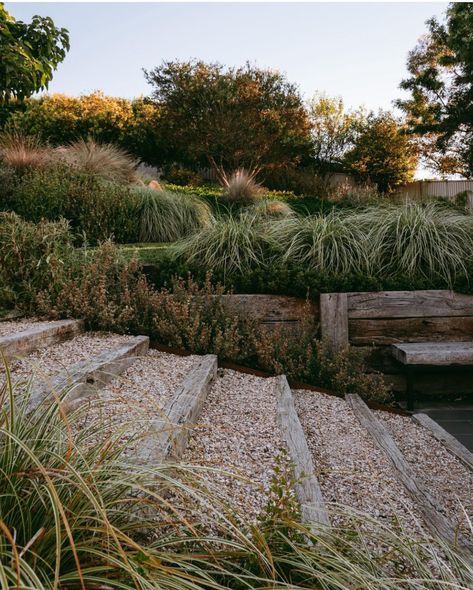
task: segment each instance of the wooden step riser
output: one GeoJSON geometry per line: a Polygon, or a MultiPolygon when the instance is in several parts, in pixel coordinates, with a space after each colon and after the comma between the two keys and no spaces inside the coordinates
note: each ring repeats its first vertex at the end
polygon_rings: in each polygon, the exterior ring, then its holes
{"type": "Polygon", "coordinates": [[[51,322],[45,326],[32,327],[26,330],[0,338],[0,352],[5,358],[8,361],[17,357],[25,356],[38,349],[70,339],[82,332],[84,327],[82,320],[62,320],[51,322]]]}
{"type": "Polygon", "coordinates": [[[317,479],[311,453],[308,447],[304,432],[296,411],[292,392],[285,376],[283,375],[276,378],[275,385],[275,393],[277,401],[277,412],[282,436],[287,446],[290,458],[293,465],[293,475],[296,482],[295,487],[296,495],[301,507],[302,518],[304,522],[316,531],[331,526],[319,483],[317,479]]]}
{"type": "Polygon", "coordinates": [[[217,374],[218,363],[216,355],[207,355],[202,357],[200,361],[190,372],[163,410],[163,418],[159,418],[151,424],[147,434],[140,441],[140,445],[136,453],[136,458],[140,463],[148,465],[158,465],[166,461],[178,461],[183,455],[192,432],[200,416],[203,406],[217,374]]]}
{"type": "Polygon", "coordinates": [[[98,390],[123,372],[132,365],[135,359],[146,354],[149,347],[149,338],[145,336],[136,336],[128,343],[79,363],[53,377],[48,383],[40,383],[34,386],[28,407],[30,412],[46,401],[53,401],[55,397],[62,397],[64,390],[68,390],[66,395],[62,399],[63,407],[66,412],[71,411],[86,401],[98,396],[98,390]]]}

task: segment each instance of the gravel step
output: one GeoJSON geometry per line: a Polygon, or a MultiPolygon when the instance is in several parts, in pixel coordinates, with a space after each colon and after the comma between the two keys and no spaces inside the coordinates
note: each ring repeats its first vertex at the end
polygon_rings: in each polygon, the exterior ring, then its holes
{"type": "MultiPolygon", "coordinates": [[[[305,433],[324,500],[328,503],[339,504],[367,514],[385,524],[395,526],[399,525],[408,528],[412,531],[420,531],[421,527],[415,505],[395,476],[392,466],[361,425],[348,405],[343,399],[312,391],[302,390],[294,390],[294,395],[296,408],[305,433]]],[[[343,524],[346,518],[333,507],[330,512],[332,525],[343,524]]]]}
{"type": "Polygon", "coordinates": [[[241,509],[241,513],[252,521],[267,504],[274,467],[278,456],[285,445],[282,439],[278,420],[274,378],[266,379],[229,370],[221,370],[203,406],[200,420],[191,438],[182,460],[184,464],[202,466],[210,469],[199,472],[208,489],[222,499],[227,500],[241,509]]]}
{"type": "Polygon", "coordinates": [[[147,353],[149,345],[149,338],[145,336],[127,337],[127,340],[118,345],[106,350],[102,349],[100,353],[77,363],[58,373],[46,380],[36,381],[33,386],[32,393],[29,403],[29,408],[34,409],[45,400],[61,393],[67,388],[68,392],[63,402],[65,410],[69,411],[88,400],[96,396],[98,391],[135,362],[137,356],[147,353]]]}
{"type": "Polygon", "coordinates": [[[79,320],[61,320],[53,322],[38,322],[30,321],[8,322],[0,323],[0,352],[8,359],[26,355],[35,350],[40,349],[73,337],[83,331],[83,322],[79,320]]]}
{"type": "Polygon", "coordinates": [[[394,415],[379,411],[374,413],[387,429],[418,479],[440,500],[438,508],[453,524],[461,530],[468,531],[467,519],[473,520],[473,472],[469,469],[457,458],[448,451],[440,441],[435,438],[431,432],[408,417],[394,415]]]}
{"type": "Polygon", "coordinates": [[[98,418],[102,421],[105,433],[121,433],[120,440],[131,444],[126,454],[138,460],[148,463],[158,463],[166,458],[164,448],[160,436],[161,432],[170,432],[172,425],[169,416],[169,406],[176,394],[201,361],[203,357],[193,355],[184,357],[153,350],[149,351],[135,360],[134,364],[96,393],[99,404],[93,403],[89,409],[87,419],[93,420],[98,418]],[[158,436],[159,441],[154,440],[158,436]]]}

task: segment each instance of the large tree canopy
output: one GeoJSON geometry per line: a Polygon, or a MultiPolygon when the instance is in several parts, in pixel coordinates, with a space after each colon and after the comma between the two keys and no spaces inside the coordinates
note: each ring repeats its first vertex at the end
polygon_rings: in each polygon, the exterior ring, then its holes
{"type": "Polygon", "coordinates": [[[233,170],[240,167],[268,169],[289,166],[298,162],[304,154],[309,152],[310,140],[310,124],[299,93],[294,85],[289,83],[280,72],[255,68],[248,64],[243,67],[226,69],[220,63],[188,62],[166,62],[151,71],[145,71],[146,79],[154,87],[153,97],[162,111],[162,133],[168,143],[189,163],[210,164],[219,174],[224,170],[233,170]]]}
{"type": "Polygon", "coordinates": [[[30,24],[15,20],[5,9],[3,3],[0,3],[0,103],[4,103],[13,98],[23,99],[47,87],[58,64],[62,62],[69,48],[69,40],[68,31],[63,28],[57,28],[51,18],[47,17],[34,16],[30,24]]]}
{"type": "Polygon", "coordinates": [[[329,97],[323,94],[316,94],[309,103],[308,107],[311,126],[313,156],[315,170],[322,176],[335,170],[343,168],[344,157],[348,150],[353,147],[354,142],[364,123],[366,116],[361,109],[354,111],[346,111],[342,98],[329,97]]]}
{"type": "Polygon", "coordinates": [[[410,75],[400,86],[411,93],[409,98],[397,101],[398,106],[406,113],[410,132],[417,135],[422,154],[427,165],[441,174],[459,173],[467,177],[473,177],[473,3],[451,3],[447,11],[446,22],[441,24],[434,18],[427,22],[428,32],[409,55],[407,64],[410,75]]]}
{"type": "Polygon", "coordinates": [[[376,114],[370,112],[352,148],[346,155],[344,159],[346,165],[359,181],[376,184],[381,192],[388,192],[403,184],[413,180],[417,162],[416,150],[398,122],[391,113],[381,112],[376,114]]]}

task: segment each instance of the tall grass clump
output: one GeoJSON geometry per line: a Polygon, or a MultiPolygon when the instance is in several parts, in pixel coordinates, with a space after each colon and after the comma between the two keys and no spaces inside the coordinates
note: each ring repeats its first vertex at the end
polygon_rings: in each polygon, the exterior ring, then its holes
{"type": "Polygon", "coordinates": [[[36,137],[23,135],[15,131],[5,132],[0,135],[0,159],[4,165],[18,172],[31,168],[45,168],[51,161],[53,152],[36,137]]]}
{"type": "Polygon", "coordinates": [[[144,188],[138,188],[133,191],[139,198],[141,203],[139,212],[140,220],[140,232],[139,236],[141,242],[172,242],[196,232],[210,223],[212,217],[209,207],[198,198],[173,192],[156,190],[144,188]]]}
{"type": "Polygon", "coordinates": [[[429,279],[440,278],[450,286],[459,273],[467,273],[467,262],[473,258],[473,222],[471,217],[434,203],[423,204],[407,203],[401,206],[371,208],[354,217],[356,223],[369,229],[369,242],[374,267],[381,276],[391,276],[402,275],[410,277],[425,277],[429,279]]]}
{"type": "Polygon", "coordinates": [[[121,148],[113,144],[100,144],[90,139],[80,139],[66,146],[62,146],[56,149],[56,157],[60,160],[82,172],[92,176],[97,176],[106,180],[124,184],[134,183],[137,179],[136,168],[138,163],[131,155],[121,148]]]}
{"type": "Polygon", "coordinates": [[[223,174],[221,179],[221,183],[223,187],[223,198],[228,204],[244,206],[254,204],[258,199],[262,192],[262,187],[256,180],[256,171],[250,172],[242,168],[232,173],[230,176],[223,174]]]}
{"type": "MultiPolygon", "coordinates": [[[[32,588],[36,590],[64,588],[119,588],[123,590],[140,588],[187,589],[205,588],[206,573],[191,556],[179,555],[169,535],[163,534],[158,543],[149,542],[149,533],[168,526],[170,530],[186,530],[185,525],[156,491],[156,486],[173,487],[165,467],[139,468],[125,461],[118,433],[110,435],[104,433],[98,421],[87,421],[82,413],[65,415],[61,408],[61,398],[66,392],[55,392],[59,400],[41,406],[32,412],[27,409],[33,385],[33,381],[12,384],[7,368],[0,400],[3,409],[0,419],[0,469],[2,480],[0,491],[0,576],[3,588],[32,588]]],[[[183,537],[192,542],[192,531],[186,531],[183,537]]]]}
{"type": "Polygon", "coordinates": [[[270,259],[275,243],[269,235],[267,227],[259,214],[251,211],[246,211],[239,214],[230,215],[216,219],[202,230],[177,244],[175,248],[175,254],[177,258],[189,264],[198,264],[209,270],[213,270],[228,275],[245,272],[254,268],[265,266],[270,259]]]}
{"type": "Polygon", "coordinates": [[[273,224],[270,231],[273,238],[280,246],[282,261],[288,262],[319,271],[338,274],[364,272],[369,271],[369,246],[367,242],[364,227],[348,214],[334,211],[326,215],[318,215],[285,219],[273,224]]]}

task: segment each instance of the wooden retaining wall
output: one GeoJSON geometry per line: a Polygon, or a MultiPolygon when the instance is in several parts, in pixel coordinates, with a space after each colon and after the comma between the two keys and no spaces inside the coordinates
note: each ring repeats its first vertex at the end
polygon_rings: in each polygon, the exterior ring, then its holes
{"type": "MultiPolygon", "coordinates": [[[[473,296],[460,294],[445,290],[425,290],[421,291],[400,291],[336,293],[322,294],[318,306],[316,302],[308,305],[305,300],[287,296],[265,295],[225,295],[224,300],[228,307],[252,318],[266,326],[296,325],[308,311],[320,322],[321,337],[337,351],[349,345],[366,352],[370,368],[384,373],[389,384],[399,393],[405,390],[404,375],[390,354],[390,345],[399,342],[446,341],[473,341],[473,296]]],[[[416,382],[416,391],[434,395],[446,393],[473,393],[473,372],[449,373],[439,371],[431,374],[420,375],[416,382]]]]}
{"type": "MultiPolygon", "coordinates": [[[[340,349],[350,345],[367,352],[369,365],[372,369],[382,371],[395,391],[402,392],[405,388],[405,378],[390,354],[390,344],[402,342],[454,341],[473,341],[473,296],[460,294],[445,290],[426,290],[424,291],[391,291],[364,293],[323,294],[320,299],[321,321],[321,335],[335,349],[340,349]],[[324,316],[330,317],[330,321],[324,321],[324,316]]],[[[416,389],[420,392],[435,395],[443,393],[473,393],[473,371],[460,374],[440,372],[421,375],[416,383],[416,389]]]]}

